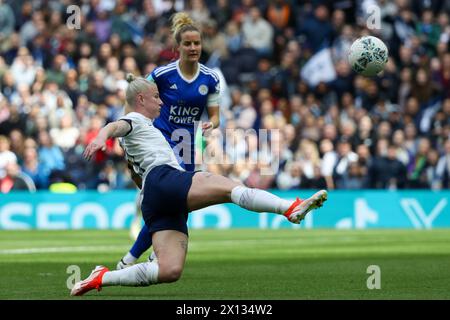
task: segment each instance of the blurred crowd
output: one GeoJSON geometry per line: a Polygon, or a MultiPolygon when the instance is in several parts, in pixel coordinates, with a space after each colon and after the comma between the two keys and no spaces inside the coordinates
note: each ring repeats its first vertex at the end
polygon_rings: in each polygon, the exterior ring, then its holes
{"type": "Polygon", "coordinates": [[[178,58],[170,31],[170,16],[177,11],[187,11],[201,28],[203,45],[202,63],[217,70],[223,77],[221,100],[221,126],[199,142],[199,154],[205,154],[200,168],[229,176],[252,187],[285,189],[306,188],[351,189],[373,188],[380,189],[448,189],[450,185],[450,0],[338,0],[334,1],[256,0],[0,0],[0,193],[15,190],[45,190],[61,183],[70,184],[76,189],[96,189],[101,191],[134,188],[118,140],[110,139],[106,150],[98,153],[91,164],[81,158],[84,148],[105,124],[120,117],[125,98],[127,72],[145,76],[156,67],[178,58]],[[386,42],[390,52],[390,58],[383,73],[374,79],[355,75],[348,64],[346,55],[353,40],[364,35],[374,35],[386,42]],[[311,86],[300,71],[307,61],[323,48],[330,48],[336,76],[332,80],[311,86]],[[378,29],[371,29],[368,23],[379,16],[381,24],[378,29]],[[208,161],[212,156],[221,155],[222,161],[208,161]],[[268,140],[261,137],[267,131],[268,140]]]}

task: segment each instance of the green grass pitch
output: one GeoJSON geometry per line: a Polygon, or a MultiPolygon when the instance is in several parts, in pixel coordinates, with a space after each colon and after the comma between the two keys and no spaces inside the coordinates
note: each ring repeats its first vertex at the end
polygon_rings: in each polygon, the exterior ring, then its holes
{"type": "Polygon", "coordinates": [[[114,269],[118,259],[129,249],[131,243],[126,230],[114,231],[86,230],[80,231],[0,231],[0,299],[189,299],[267,299],[273,300],[296,299],[450,299],[450,230],[363,230],[250,230],[191,230],[188,258],[182,278],[178,282],[141,288],[125,287],[108,287],[99,292],[93,291],[82,297],[70,297],[66,284],[69,275],[66,271],[69,265],[78,265],[81,270],[81,278],[85,278],[96,265],[103,264],[114,269]],[[366,281],[371,275],[366,272],[369,265],[379,265],[381,272],[381,289],[368,290],[366,281]]]}

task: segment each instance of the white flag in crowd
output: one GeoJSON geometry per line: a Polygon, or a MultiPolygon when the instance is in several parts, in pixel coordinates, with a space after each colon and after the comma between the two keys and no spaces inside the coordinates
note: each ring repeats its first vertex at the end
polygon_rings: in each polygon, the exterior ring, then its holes
{"type": "Polygon", "coordinates": [[[331,50],[328,48],[326,48],[321,50],[311,57],[304,66],[301,71],[301,78],[305,80],[309,86],[315,87],[320,81],[327,82],[333,81],[336,77],[336,73],[334,65],[332,59],[331,54],[331,50]]]}

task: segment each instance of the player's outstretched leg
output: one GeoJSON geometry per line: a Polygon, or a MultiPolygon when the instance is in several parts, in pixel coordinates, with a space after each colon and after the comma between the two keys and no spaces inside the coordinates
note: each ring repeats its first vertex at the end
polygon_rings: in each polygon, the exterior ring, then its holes
{"type": "Polygon", "coordinates": [[[71,296],[80,296],[90,291],[95,289],[99,291],[106,286],[147,286],[159,283],[167,283],[177,281],[181,276],[184,267],[187,250],[188,238],[186,234],[175,230],[165,230],[155,232],[152,239],[155,251],[158,259],[137,264],[121,270],[109,271],[105,266],[99,266],[94,269],[89,277],[83,281],[77,282],[71,291],[71,296]]]}
{"type": "Polygon", "coordinates": [[[190,211],[200,209],[211,205],[223,203],[232,202],[246,209],[256,212],[270,212],[285,215],[288,220],[293,223],[298,224],[304,219],[307,213],[314,209],[321,207],[327,199],[327,193],[324,189],[316,193],[311,197],[307,199],[298,199],[294,202],[283,199],[266,191],[258,189],[246,187],[228,178],[216,174],[201,172],[194,174],[191,187],[188,194],[188,207],[190,211]]]}

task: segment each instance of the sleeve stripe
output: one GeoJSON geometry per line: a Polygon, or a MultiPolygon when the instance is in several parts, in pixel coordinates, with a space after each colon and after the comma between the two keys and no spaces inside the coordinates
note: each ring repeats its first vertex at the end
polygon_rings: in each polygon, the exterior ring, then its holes
{"type": "Polygon", "coordinates": [[[155,73],[155,78],[157,78],[162,75],[166,73],[171,71],[176,70],[176,67],[172,67],[174,68],[167,69],[161,72],[157,73],[155,73]]]}
{"type": "Polygon", "coordinates": [[[158,77],[162,74],[171,70],[176,69],[176,64],[174,63],[172,63],[168,65],[157,69],[157,70],[154,71],[155,76],[158,77]]]}
{"type": "Polygon", "coordinates": [[[130,119],[125,118],[122,118],[118,120],[126,121],[130,126],[130,130],[123,136],[126,136],[131,133],[131,132],[133,129],[132,120],[130,119]]]}
{"type": "Polygon", "coordinates": [[[201,65],[200,68],[201,71],[205,74],[210,75],[218,82],[219,82],[219,78],[216,73],[213,70],[209,69],[205,69],[207,68],[201,65]]]}

